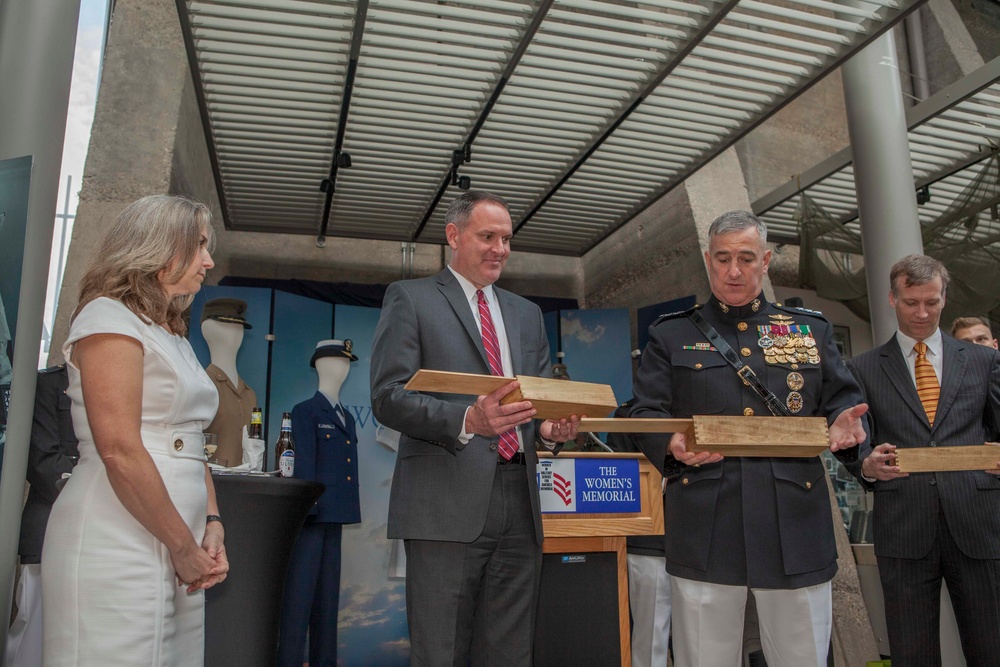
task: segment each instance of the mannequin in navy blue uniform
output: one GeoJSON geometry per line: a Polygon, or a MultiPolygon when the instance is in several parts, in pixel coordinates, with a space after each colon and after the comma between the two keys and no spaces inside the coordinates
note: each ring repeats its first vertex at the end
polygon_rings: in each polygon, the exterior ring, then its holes
{"type": "Polygon", "coordinates": [[[295,406],[292,412],[292,433],[296,448],[295,477],[324,483],[327,488],[309,514],[294,547],[286,580],[277,665],[281,667],[302,667],[306,630],[309,629],[309,667],[334,667],[337,663],[337,623],[340,584],[342,524],[360,523],[356,421],[339,402],[340,389],[349,372],[350,363],[357,360],[350,340],[325,340],[318,343],[311,361],[319,376],[319,389],[312,398],[295,406]]]}

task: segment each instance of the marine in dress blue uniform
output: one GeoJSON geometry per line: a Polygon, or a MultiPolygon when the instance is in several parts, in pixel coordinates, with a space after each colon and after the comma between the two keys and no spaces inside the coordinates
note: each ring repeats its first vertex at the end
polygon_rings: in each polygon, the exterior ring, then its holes
{"type": "MultiPolygon", "coordinates": [[[[340,586],[342,525],[361,522],[358,475],[356,420],[342,404],[332,405],[325,395],[318,391],[312,398],[296,405],[292,411],[292,432],[296,451],[294,477],[323,483],[327,488],[309,513],[294,547],[286,580],[278,661],[279,667],[301,667],[307,627],[309,631],[309,666],[335,667],[337,663],[337,626],[340,586]]],[[[356,362],[348,339],[343,345],[318,348],[311,363],[321,356],[344,356],[356,362]]]]}

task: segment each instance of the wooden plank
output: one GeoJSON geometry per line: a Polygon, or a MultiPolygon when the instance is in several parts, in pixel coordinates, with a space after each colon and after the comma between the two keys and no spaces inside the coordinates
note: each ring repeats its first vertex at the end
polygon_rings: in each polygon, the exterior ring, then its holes
{"type": "Polygon", "coordinates": [[[694,442],[687,445],[690,452],[715,452],[727,456],[756,457],[811,457],[817,455],[829,447],[826,419],[819,417],[754,417],[732,416],[694,416],[694,442]]]}
{"type": "Polygon", "coordinates": [[[420,369],[403,388],[408,390],[439,393],[450,393],[477,396],[488,394],[508,383],[513,382],[516,378],[467,373],[439,371],[420,369]]]}
{"type": "Polygon", "coordinates": [[[917,448],[901,447],[896,449],[896,464],[904,472],[939,472],[996,469],[1000,460],[1000,445],[994,444],[944,447],[921,447],[917,448]]]}
{"type": "Polygon", "coordinates": [[[476,374],[439,371],[420,369],[404,387],[409,390],[442,393],[451,393],[477,396],[487,394],[516,379],[521,387],[502,399],[503,404],[523,400],[530,401],[536,410],[538,419],[561,419],[568,416],[589,414],[604,415],[614,410],[617,406],[613,391],[608,385],[523,376],[513,378],[476,374]]]}
{"type": "Polygon", "coordinates": [[[685,432],[692,427],[693,421],[689,419],[647,418],[607,418],[603,419],[591,418],[581,419],[580,431],[599,432],[645,433],[666,433],[685,432]]]}

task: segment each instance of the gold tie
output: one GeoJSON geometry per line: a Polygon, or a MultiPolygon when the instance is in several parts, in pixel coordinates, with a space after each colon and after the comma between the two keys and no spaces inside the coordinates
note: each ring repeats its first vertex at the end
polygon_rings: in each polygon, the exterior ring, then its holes
{"type": "Polygon", "coordinates": [[[917,392],[931,426],[933,426],[940,394],[940,386],[933,367],[926,357],[927,345],[923,342],[917,342],[913,348],[916,352],[915,375],[917,392]]]}

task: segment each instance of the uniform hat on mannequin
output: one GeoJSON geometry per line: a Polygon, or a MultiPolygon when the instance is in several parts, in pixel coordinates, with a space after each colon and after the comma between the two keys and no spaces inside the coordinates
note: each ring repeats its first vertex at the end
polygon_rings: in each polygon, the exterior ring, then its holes
{"type": "Polygon", "coordinates": [[[216,298],[206,302],[203,309],[201,317],[201,322],[210,319],[226,323],[242,324],[245,329],[251,329],[252,325],[246,320],[244,316],[247,309],[247,303],[241,299],[231,298],[216,298]]]}
{"type": "Polygon", "coordinates": [[[325,357],[342,357],[347,358],[352,362],[357,361],[358,357],[353,354],[353,342],[349,339],[340,340],[332,339],[318,342],[314,353],[310,361],[310,366],[315,368],[316,360],[325,357]]]}

